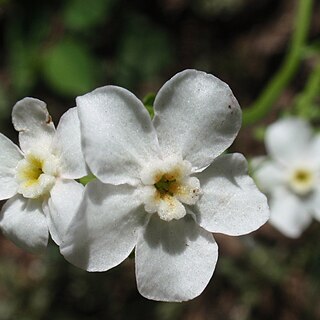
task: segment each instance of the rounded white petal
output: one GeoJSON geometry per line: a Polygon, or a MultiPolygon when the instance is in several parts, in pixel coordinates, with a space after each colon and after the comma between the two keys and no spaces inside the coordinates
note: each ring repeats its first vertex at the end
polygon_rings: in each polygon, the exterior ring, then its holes
{"type": "Polygon", "coordinates": [[[0,156],[0,200],[8,199],[16,194],[17,192],[18,185],[15,177],[16,173],[16,167],[18,163],[23,157],[22,153],[16,145],[9,139],[0,133],[0,151],[1,149],[0,156]]]}
{"type": "Polygon", "coordinates": [[[123,88],[112,86],[106,86],[95,90],[92,92],[77,98],[78,111],[81,124],[83,151],[87,162],[93,174],[99,178],[102,182],[117,184],[125,183],[136,184],[140,176],[140,172],[145,164],[157,158],[160,154],[156,133],[153,127],[148,113],[141,102],[131,93],[123,88]]]}
{"type": "Polygon", "coordinates": [[[169,195],[159,201],[159,206],[157,210],[159,217],[165,221],[170,221],[174,219],[178,220],[179,219],[183,218],[186,214],[186,210],[184,206],[173,196],[169,195]]]}
{"type": "Polygon", "coordinates": [[[169,222],[162,221],[156,214],[150,220],[144,232],[139,235],[136,251],[136,274],[138,290],[145,298],[161,301],[184,301],[192,299],[196,297],[204,290],[212,276],[214,271],[218,256],[218,247],[211,234],[199,227],[189,215],[182,219],[169,222]]]}
{"type": "Polygon", "coordinates": [[[266,148],[269,154],[272,158],[285,164],[289,161],[290,162],[294,161],[302,156],[309,145],[312,136],[312,132],[311,128],[307,122],[301,119],[297,118],[286,118],[276,122],[272,124],[267,128],[265,138],[266,148]]]}
{"type": "Polygon", "coordinates": [[[48,225],[51,237],[59,246],[62,241],[64,235],[79,207],[83,197],[84,186],[79,183],[73,180],[62,180],[57,180],[56,184],[52,189],[50,193],[50,197],[48,200],[48,205],[44,209],[48,221],[48,225]]]}
{"type": "Polygon", "coordinates": [[[266,160],[258,164],[254,171],[253,175],[256,182],[260,190],[265,193],[269,193],[276,187],[280,185],[285,183],[285,175],[286,169],[278,163],[271,160],[266,160]]]}
{"type": "Polygon", "coordinates": [[[154,213],[158,211],[160,202],[159,200],[158,193],[157,189],[154,186],[148,185],[140,188],[140,195],[141,199],[144,204],[144,208],[146,212],[150,213],[154,213]]]}
{"type": "Polygon", "coordinates": [[[96,180],[87,185],[85,191],[84,198],[77,213],[71,223],[64,240],[60,248],[63,255],[69,262],[79,267],[88,271],[105,271],[121,263],[131,252],[135,246],[138,233],[145,221],[146,214],[141,203],[140,198],[132,187],[125,185],[116,186],[103,184],[96,180]]]}
{"type": "Polygon", "coordinates": [[[191,205],[195,204],[198,200],[202,193],[201,189],[200,188],[200,184],[199,180],[195,177],[188,177],[184,179],[183,179],[177,189],[175,195],[175,197],[183,203],[186,204],[191,205]]]}
{"type": "Polygon", "coordinates": [[[21,248],[33,252],[39,252],[46,248],[48,241],[48,229],[46,219],[41,207],[42,203],[41,201],[32,199],[26,199],[20,195],[16,195],[5,203],[1,212],[0,223],[0,227],[4,235],[21,248]]]}
{"type": "Polygon", "coordinates": [[[80,124],[77,111],[77,108],[71,108],[62,116],[58,125],[57,130],[55,136],[53,140],[53,151],[60,159],[60,165],[61,177],[69,179],[75,179],[80,178],[88,174],[88,172],[83,155],[81,145],[80,124]]]}
{"type": "Polygon", "coordinates": [[[43,101],[33,98],[24,98],[16,103],[13,108],[12,115],[12,121],[15,128],[19,133],[19,140],[21,149],[25,152],[31,149],[40,148],[49,148],[51,144],[53,137],[55,133],[55,128],[50,115],[47,110],[46,105],[43,101]]]}
{"type": "Polygon", "coordinates": [[[320,134],[317,134],[317,135],[312,138],[314,139],[312,139],[308,149],[307,152],[306,159],[308,156],[308,159],[314,166],[316,168],[320,171],[320,134]]]}
{"type": "Polygon", "coordinates": [[[217,232],[232,235],[242,235],[254,231],[264,224],[269,219],[269,210],[266,197],[258,189],[251,178],[247,174],[247,163],[244,157],[240,154],[228,154],[219,157],[204,171],[198,175],[203,193],[195,206],[191,207],[196,216],[197,221],[202,227],[211,232],[217,232]]]}
{"type": "Polygon", "coordinates": [[[283,188],[277,188],[272,194],[269,202],[270,206],[271,214],[269,222],[283,234],[288,237],[294,238],[298,238],[307,227],[308,227],[312,220],[312,217],[309,212],[310,210],[309,205],[301,200],[300,198],[283,188]]]}
{"type": "Polygon", "coordinates": [[[167,82],[163,86],[156,97],[154,104],[155,113],[154,124],[157,131],[160,145],[165,156],[173,154],[179,155],[193,165],[194,170],[201,170],[210,164],[213,160],[230,146],[234,140],[241,126],[241,111],[238,103],[228,85],[212,75],[202,72],[194,70],[186,70],[177,74],[167,82]]]}
{"type": "Polygon", "coordinates": [[[311,199],[310,206],[311,204],[311,211],[316,219],[319,221],[320,221],[320,184],[313,192],[311,199]]]}

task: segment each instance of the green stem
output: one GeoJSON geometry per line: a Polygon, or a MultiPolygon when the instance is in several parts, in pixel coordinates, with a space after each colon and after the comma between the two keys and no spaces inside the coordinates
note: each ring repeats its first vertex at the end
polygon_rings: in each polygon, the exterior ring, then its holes
{"type": "Polygon", "coordinates": [[[290,48],[287,54],[283,64],[280,69],[271,80],[259,97],[251,106],[243,111],[243,125],[246,126],[252,124],[261,119],[268,113],[274,103],[295,73],[300,63],[308,32],[312,13],[313,0],[297,0],[298,4],[297,9],[297,16],[295,24],[295,27],[290,48]]]}
{"type": "Polygon", "coordinates": [[[306,110],[312,108],[314,103],[314,99],[318,96],[320,95],[320,60],[315,67],[310,75],[303,91],[298,97],[296,100],[295,105],[295,111],[299,114],[304,114],[306,110]]]}

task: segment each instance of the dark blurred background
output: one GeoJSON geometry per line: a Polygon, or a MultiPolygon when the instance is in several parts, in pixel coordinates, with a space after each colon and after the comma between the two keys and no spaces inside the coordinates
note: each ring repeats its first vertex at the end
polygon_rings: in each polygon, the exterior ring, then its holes
{"type": "MultiPolygon", "coordinates": [[[[32,96],[45,101],[56,124],[63,113],[75,104],[75,97],[102,85],[113,84],[122,86],[134,92],[140,99],[157,92],[163,83],[176,73],[189,67],[212,73],[229,84],[243,109],[252,106],[281,67],[289,49],[297,19],[299,0],[144,0],[66,0],[46,1],[0,0],[0,128],[2,133],[17,141],[11,122],[11,109],[15,102],[26,96],[32,96]]],[[[233,320],[256,319],[279,319],[283,320],[320,319],[320,225],[315,221],[299,240],[287,239],[268,225],[253,234],[239,238],[215,235],[220,248],[220,255],[214,276],[203,294],[192,301],[183,303],[161,303],[149,301],[140,296],[136,289],[133,258],[128,259],[116,268],[105,273],[88,273],[72,266],[65,261],[54,244],[50,243],[48,251],[40,257],[26,253],[1,236],[0,241],[0,320],[68,319],[153,319],[157,320],[188,319],[192,320],[213,319],[233,320]]],[[[264,128],[281,114],[288,113],[305,90],[305,85],[319,60],[320,50],[320,2],[314,1],[307,38],[308,46],[295,71],[279,93],[266,116],[243,128],[231,150],[244,153],[248,157],[265,153],[262,138],[264,128]]],[[[317,115],[320,109],[319,93],[313,100],[311,113],[317,115]]],[[[313,116],[313,124],[320,124],[320,118],[313,116]]]]}

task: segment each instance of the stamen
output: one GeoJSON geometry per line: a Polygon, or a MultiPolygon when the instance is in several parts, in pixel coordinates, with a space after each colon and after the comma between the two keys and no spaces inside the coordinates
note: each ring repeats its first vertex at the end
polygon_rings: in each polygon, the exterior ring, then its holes
{"type": "Polygon", "coordinates": [[[50,154],[41,154],[34,152],[33,153],[29,153],[18,163],[16,177],[18,184],[19,182],[18,192],[27,198],[37,198],[49,192],[55,183],[57,171],[57,159],[50,154]]]}
{"type": "Polygon", "coordinates": [[[186,210],[183,204],[192,205],[196,203],[201,193],[199,180],[195,177],[190,177],[191,171],[191,164],[185,160],[174,158],[170,158],[163,161],[158,161],[146,167],[141,174],[141,180],[144,185],[142,194],[145,205],[145,210],[150,213],[154,213],[157,212],[160,218],[166,221],[182,218],[186,214],[186,210]]]}

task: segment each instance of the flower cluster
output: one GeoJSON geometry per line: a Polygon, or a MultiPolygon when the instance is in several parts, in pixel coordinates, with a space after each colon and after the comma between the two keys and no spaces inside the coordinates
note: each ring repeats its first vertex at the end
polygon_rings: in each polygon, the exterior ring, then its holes
{"type": "Polygon", "coordinates": [[[269,214],[266,197],[259,191],[247,173],[247,162],[241,154],[223,154],[236,137],[241,125],[241,110],[229,87],[219,79],[206,73],[193,70],[186,70],[174,76],[160,90],[154,102],[155,117],[152,121],[143,104],[129,91],[115,86],[105,86],[76,99],[77,107],[70,110],[63,116],[56,131],[42,101],[27,98],[17,103],[13,110],[13,123],[19,134],[21,151],[1,134],[0,141],[3,152],[0,159],[1,198],[5,199],[12,198],[5,205],[1,213],[0,224],[4,233],[19,245],[32,249],[46,246],[49,231],[65,258],[74,265],[89,271],[105,271],[121,263],[135,249],[136,275],[139,292],[147,298],[164,301],[184,301],[196,297],[204,290],[214,271],[218,256],[218,247],[211,233],[216,232],[231,235],[242,235],[254,231],[267,221],[269,214]],[[97,179],[87,184],[83,194],[81,185],[74,180],[86,174],[86,164],[97,179]]]}
{"type": "Polygon", "coordinates": [[[310,126],[306,121],[298,118],[288,118],[278,121],[268,127],[265,138],[265,144],[269,157],[260,159],[254,164],[255,169],[255,178],[260,189],[268,195],[271,214],[269,222],[286,236],[294,238],[298,238],[311,222],[313,217],[320,221],[320,135],[314,135],[310,126]]]}
{"type": "Polygon", "coordinates": [[[15,128],[19,133],[20,149],[7,138],[0,133],[0,147],[1,151],[0,160],[0,200],[9,199],[2,208],[0,220],[0,227],[6,236],[19,246],[30,251],[39,251],[47,246],[49,233],[54,241],[59,245],[81,201],[83,193],[83,186],[74,180],[87,174],[87,168],[81,150],[80,127],[76,108],[71,109],[63,115],[56,130],[44,102],[31,98],[25,98],[17,103],[13,108],[12,115],[12,121],[15,128]]]}

